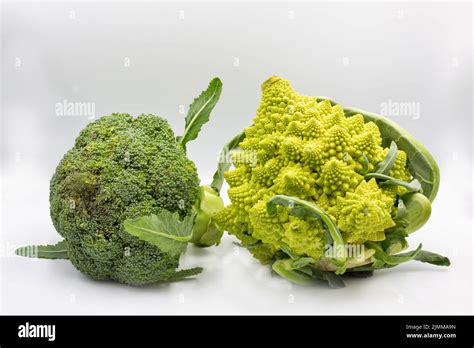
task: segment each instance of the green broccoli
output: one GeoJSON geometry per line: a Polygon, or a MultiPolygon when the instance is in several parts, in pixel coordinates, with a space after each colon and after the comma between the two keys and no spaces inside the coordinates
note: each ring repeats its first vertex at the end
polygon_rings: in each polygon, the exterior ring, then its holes
{"type": "MultiPolygon", "coordinates": [[[[209,118],[210,113],[220,95],[221,85],[219,79],[214,79],[207,90],[191,104],[189,113],[186,119],[186,130],[182,137],[176,138],[167,121],[159,116],[143,115],[135,118],[127,114],[114,114],[102,117],[91,123],[80,132],[72,149],[67,152],[57,167],[50,184],[50,212],[55,229],[65,239],[56,246],[40,247],[35,255],[24,255],[53,258],[47,253],[62,248],[65,255],[78,270],[94,279],[103,280],[109,279],[132,285],[141,285],[190,276],[201,272],[200,268],[182,271],[177,271],[179,260],[187,242],[191,241],[199,245],[208,246],[219,243],[222,233],[209,221],[214,211],[223,207],[222,200],[214,189],[204,198],[200,193],[208,187],[201,187],[196,167],[193,162],[186,157],[185,146],[188,141],[195,139],[201,127],[209,118]],[[193,233],[194,221],[200,221],[199,225],[193,233]],[[200,209],[202,205],[208,209],[200,209]]],[[[19,248],[17,253],[22,254],[29,247],[19,248]]]]}
{"type": "MultiPolygon", "coordinates": [[[[354,109],[346,109],[327,98],[300,95],[293,89],[288,80],[273,76],[263,83],[261,103],[252,124],[230,142],[223,150],[232,150],[232,164],[220,164],[213,183],[214,187],[221,187],[224,179],[229,183],[228,194],[231,204],[215,214],[214,220],[217,225],[239,238],[252,254],[263,263],[273,263],[273,271],[298,283],[307,278],[316,278],[334,282],[334,274],[328,275],[321,273],[330,271],[340,274],[365,270],[392,266],[383,253],[391,255],[407,247],[405,237],[422,226],[428,220],[431,210],[430,201],[434,200],[439,184],[439,170],[435,161],[424,147],[398,126],[383,117],[354,109]],[[349,247],[365,247],[365,252],[357,260],[349,254],[349,247]],[[292,270],[294,277],[289,276],[292,270]]],[[[418,250],[410,255],[411,259],[430,262],[434,254],[418,250]]],[[[438,256],[435,264],[449,264],[448,259],[438,256]]],[[[408,258],[396,258],[394,262],[406,262],[408,258]]]]}
{"type": "Polygon", "coordinates": [[[199,191],[199,180],[194,163],[187,158],[183,149],[176,143],[174,135],[167,121],[159,117],[151,115],[141,115],[135,119],[126,113],[105,116],[90,124],[81,132],[74,146],[61,160],[51,181],[50,199],[51,217],[56,230],[68,243],[69,259],[78,270],[96,279],[112,279],[131,284],[144,284],[168,279],[177,267],[179,256],[170,257],[161,252],[159,248],[131,236],[125,232],[122,223],[126,219],[155,214],[161,209],[179,212],[182,218],[190,213],[199,191]]]}

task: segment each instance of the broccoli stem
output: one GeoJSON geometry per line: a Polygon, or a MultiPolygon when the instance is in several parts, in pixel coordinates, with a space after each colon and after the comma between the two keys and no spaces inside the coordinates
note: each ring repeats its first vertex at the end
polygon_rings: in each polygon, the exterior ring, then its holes
{"type": "Polygon", "coordinates": [[[200,187],[199,197],[193,208],[196,215],[191,242],[199,246],[207,246],[218,245],[223,234],[223,230],[217,227],[217,225],[213,222],[212,218],[215,213],[223,209],[224,209],[224,204],[222,199],[216,191],[210,186],[205,185],[200,187]]]}

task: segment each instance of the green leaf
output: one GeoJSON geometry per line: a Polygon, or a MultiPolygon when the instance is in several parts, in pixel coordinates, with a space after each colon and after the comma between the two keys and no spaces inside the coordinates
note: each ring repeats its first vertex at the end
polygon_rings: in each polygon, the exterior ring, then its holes
{"type": "Polygon", "coordinates": [[[245,139],[245,133],[242,131],[229,141],[223,148],[219,156],[219,160],[217,170],[213,176],[213,180],[210,186],[216,190],[219,193],[222,187],[224,180],[224,173],[229,170],[229,169],[232,164],[228,157],[231,151],[237,148],[241,142],[245,139]]]}
{"type": "Polygon", "coordinates": [[[332,272],[328,272],[320,271],[313,270],[313,277],[320,280],[326,281],[330,287],[334,289],[343,288],[345,287],[345,284],[341,276],[338,275],[332,272]]]}
{"type": "Polygon", "coordinates": [[[203,125],[208,122],[211,113],[218,101],[222,90],[222,84],[219,78],[214,78],[210,83],[207,89],[200,94],[191,104],[187,115],[185,119],[185,129],[183,135],[178,140],[183,147],[186,148],[186,144],[190,141],[196,139],[203,125]]]}
{"type": "Polygon", "coordinates": [[[281,250],[286,254],[293,260],[295,260],[299,259],[300,256],[299,256],[291,251],[291,250],[288,246],[284,245],[279,249],[281,250]]]}
{"type": "MultiPolygon", "coordinates": [[[[354,275],[355,273],[362,272],[362,273],[367,272],[372,272],[378,270],[391,268],[395,267],[395,265],[391,265],[385,264],[382,262],[381,261],[379,266],[369,265],[365,265],[350,269],[350,270],[351,271],[346,274],[354,275]]],[[[378,261],[380,260],[375,260],[378,261]]]]}
{"type": "Polygon", "coordinates": [[[269,215],[273,215],[277,213],[277,205],[290,207],[290,214],[300,217],[309,216],[321,219],[321,220],[329,232],[334,243],[335,250],[342,250],[342,255],[338,255],[338,257],[333,260],[338,266],[343,266],[347,259],[345,244],[341,234],[337,227],[328,214],[324,210],[312,203],[296,197],[281,195],[276,195],[267,202],[267,211],[269,215]]]}
{"type": "Polygon", "coordinates": [[[173,281],[180,280],[200,274],[203,270],[203,268],[201,267],[195,267],[193,268],[180,270],[174,273],[172,277],[168,280],[173,281]]]}
{"type": "Polygon", "coordinates": [[[53,245],[35,245],[20,247],[15,250],[15,254],[20,256],[33,258],[56,259],[68,259],[68,249],[66,240],[63,240],[53,245]]]}
{"type": "Polygon", "coordinates": [[[386,239],[381,242],[383,249],[386,253],[390,255],[395,254],[400,251],[408,247],[408,244],[405,237],[408,237],[408,233],[402,228],[396,228],[386,232],[386,239]]]}
{"type": "Polygon", "coordinates": [[[449,258],[446,257],[432,252],[426,251],[421,251],[415,256],[414,260],[440,266],[450,266],[450,262],[449,258]]]}
{"type": "Polygon", "coordinates": [[[172,213],[163,209],[156,215],[144,216],[125,220],[123,225],[126,232],[147,242],[158,247],[163,251],[172,255],[178,255],[184,252],[187,246],[187,242],[191,240],[192,236],[192,231],[194,220],[194,216],[187,216],[181,221],[178,212],[172,213]]]}
{"type": "Polygon", "coordinates": [[[389,256],[391,262],[395,260],[395,262],[385,263],[387,256],[382,256],[382,259],[378,259],[371,265],[366,265],[357,267],[349,270],[352,272],[368,272],[383,269],[392,268],[401,263],[409,261],[414,260],[435,265],[440,266],[450,266],[450,261],[448,258],[438,254],[427,251],[421,250],[421,244],[416,250],[409,252],[405,253],[401,253],[394,256],[389,256]]]}
{"type": "Polygon", "coordinates": [[[417,249],[406,253],[394,255],[388,255],[378,243],[372,242],[365,242],[366,246],[370,248],[375,250],[375,254],[374,256],[377,260],[381,261],[386,264],[391,265],[396,265],[410,261],[414,259],[421,250],[422,244],[419,245],[417,249]]]}
{"type": "Polygon", "coordinates": [[[300,257],[292,262],[292,265],[293,269],[298,269],[303,268],[311,264],[313,264],[317,261],[316,260],[310,257],[300,257]]]}
{"type": "Polygon", "coordinates": [[[367,278],[373,276],[374,272],[373,270],[359,271],[353,271],[351,270],[345,273],[346,275],[358,278],[367,278]]]}
{"type": "Polygon", "coordinates": [[[297,268],[297,271],[301,272],[312,277],[313,275],[312,269],[308,266],[303,267],[297,268]]]}
{"type": "MultiPolygon", "coordinates": [[[[373,263],[372,264],[373,268],[376,270],[384,268],[387,268],[385,267],[387,264],[385,262],[379,259],[375,259],[373,263]]],[[[392,266],[394,266],[393,264],[392,266]]]]}
{"type": "Polygon", "coordinates": [[[421,192],[422,188],[420,182],[416,179],[414,179],[410,182],[409,183],[405,181],[397,179],[387,175],[378,173],[369,173],[365,175],[366,180],[367,179],[375,178],[382,181],[381,184],[383,187],[384,185],[391,186],[401,186],[405,188],[410,192],[421,192]]]}
{"type": "Polygon", "coordinates": [[[408,211],[402,199],[398,199],[398,201],[396,213],[393,219],[397,226],[400,227],[400,226],[404,228],[409,225],[409,221],[406,219],[408,216],[408,211]]]}
{"type": "Polygon", "coordinates": [[[369,170],[369,164],[370,164],[367,156],[364,151],[364,153],[362,153],[363,160],[363,164],[362,173],[360,174],[365,175],[369,170]]]}
{"type": "Polygon", "coordinates": [[[282,277],[296,284],[301,285],[306,285],[311,284],[312,280],[311,276],[293,269],[292,266],[292,262],[291,258],[286,260],[279,260],[275,261],[272,265],[272,270],[274,271],[282,277]]]}
{"type": "Polygon", "coordinates": [[[395,162],[398,150],[396,143],[392,141],[388,152],[386,157],[383,161],[379,163],[377,167],[376,172],[377,173],[388,175],[390,172],[395,162]]]}
{"type": "Polygon", "coordinates": [[[310,266],[312,264],[317,260],[309,257],[303,257],[295,261],[291,259],[284,259],[275,261],[272,266],[273,271],[274,271],[282,277],[298,285],[309,285],[315,280],[326,281],[331,288],[339,288],[346,287],[341,277],[332,272],[327,272],[315,269],[310,266]]]}
{"type": "Polygon", "coordinates": [[[403,203],[406,209],[406,216],[404,216],[403,220],[405,223],[405,229],[407,233],[412,233],[416,231],[422,227],[429,219],[431,214],[431,202],[427,197],[420,193],[408,193],[403,195],[400,199],[403,203]]]}

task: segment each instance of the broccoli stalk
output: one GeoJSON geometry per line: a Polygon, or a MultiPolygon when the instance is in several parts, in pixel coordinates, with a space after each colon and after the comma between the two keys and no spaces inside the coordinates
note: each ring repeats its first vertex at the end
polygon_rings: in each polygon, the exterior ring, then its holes
{"type": "MultiPolygon", "coordinates": [[[[199,195],[193,206],[193,211],[195,215],[195,220],[191,242],[198,246],[206,247],[207,246],[218,245],[223,234],[223,230],[218,227],[212,220],[213,215],[224,207],[223,201],[219,194],[220,189],[214,189],[208,185],[202,185],[199,189],[199,195]]],[[[199,95],[190,105],[185,121],[185,129],[183,135],[176,139],[185,150],[187,142],[197,138],[199,132],[204,124],[209,121],[209,117],[219,98],[221,93],[222,87],[220,80],[216,78],[211,81],[208,88],[199,95]]]]}
{"type": "Polygon", "coordinates": [[[191,242],[199,246],[205,246],[218,245],[223,234],[223,230],[216,225],[213,220],[213,215],[224,208],[224,203],[218,192],[211,187],[206,185],[200,187],[199,196],[193,208],[196,215],[191,242]]]}

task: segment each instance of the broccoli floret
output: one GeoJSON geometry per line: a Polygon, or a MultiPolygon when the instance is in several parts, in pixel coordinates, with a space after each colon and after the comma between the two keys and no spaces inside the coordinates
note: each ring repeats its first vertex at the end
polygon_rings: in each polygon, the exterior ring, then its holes
{"type": "Polygon", "coordinates": [[[167,121],[158,116],[144,115],[134,118],[127,114],[114,114],[100,118],[82,130],[73,147],[60,162],[51,180],[50,191],[51,218],[58,233],[64,237],[68,244],[68,257],[78,270],[95,279],[110,279],[133,285],[141,285],[170,279],[178,266],[179,256],[168,255],[158,248],[125,232],[122,224],[126,219],[155,214],[161,209],[179,213],[182,218],[190,213],[199,193],[199,180],[194,163],[186,157],[184,150],[176,141],[174,134],[167,121]]]}

